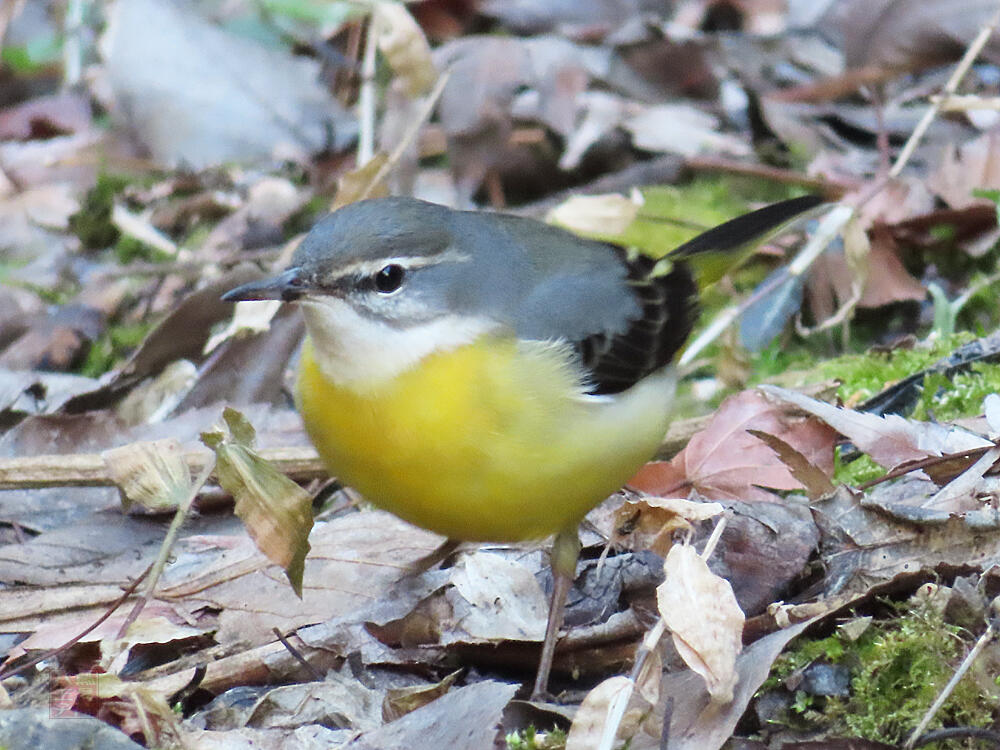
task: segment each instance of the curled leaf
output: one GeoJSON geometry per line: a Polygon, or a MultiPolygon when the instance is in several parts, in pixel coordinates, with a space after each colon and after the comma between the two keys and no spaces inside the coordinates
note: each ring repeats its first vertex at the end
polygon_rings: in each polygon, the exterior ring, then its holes
{"type": "Polygon", "coordinates": [[[301,597],[302,580],[305,558],[310,548],[308,538],[313,522],[310,495],[253,451],[254,429],[240,412],[227,407],[223,415],[226,427],[202,434],[202,442],[215,451],[217,458],[216,473],[220,484],[235,499],[235,510],[259,549],[273,562],[283,568],[296,594],[301,597]]]}
{"type": "Polygon", "coordinates": [[[664,564],[666,579],[657,589],[658,609],[671,633],[678,652],[691,669],[703,677],[714,703],[731,702],[737,681],[736,660],[742,646],[742,633],[745,617],[728,582],[710,571],[707,564],[690,545],[676,545],[670,549],[664,564]]]}

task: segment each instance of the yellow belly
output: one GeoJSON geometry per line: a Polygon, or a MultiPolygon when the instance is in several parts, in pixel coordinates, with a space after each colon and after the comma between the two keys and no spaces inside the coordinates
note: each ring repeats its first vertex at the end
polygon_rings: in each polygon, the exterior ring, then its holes
{"type": "Polygon", "coordinates": [[[511,339],[486,338],[448,352],[432,354],[413,369],[373,388],[337,387],[321,375],[308,340],[302,354],[296,396],[309,435],[330,471],[373,503],[414,524],[454,539],[474,541],[513,541],[540,538],[576,525],[587,511],[621,486],[655,451],[667,427],[667,412],[672,393],[672,376],[658,375],[611,399],[582,399],[574,393],[573,376],[558,349],[538,347],[527,349],[511,339]]]}

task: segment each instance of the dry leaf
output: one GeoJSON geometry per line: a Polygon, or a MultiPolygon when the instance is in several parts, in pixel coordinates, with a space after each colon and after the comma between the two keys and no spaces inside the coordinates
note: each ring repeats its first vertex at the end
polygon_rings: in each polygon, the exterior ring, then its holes
{"type": "Polygon", "coordinates": [[[253,428],[243,415],[230,407],[222,413],[229,435],[220,429],[202,434],[202,441],[217,454],[216,472],[219,482],[236,500],[235,510],[260,550],[271,560],[283,568],[296,594],[301,597],[304,562],[309,549],[308,538],[313,522],[310,494],[254,453],[251,447],[255,435],[253,428]]]}
{"type": "Polygon", "coordinates": [[[547,600],[538,582],[530,570],[519,562],[486,552],[478,552],[463,558],[463,563],[455,568],[451,580],[457,595],[449,589],[448,596],[456,613],[455,627],[442,634],[442,642],[467,641],[470,637],[476,640],[541,640],[544,636],[547,611],[547,600]]]}
{"type": "Polygon", "coordinates": [[[829,476],[813,464],[804,456],[781,438],[759,430],[747,429],[748,432],[764,442],[777,454],[779,458],[789,469],[794,477],[802,483],[810,499],[816,499],[832,492],[835,488],[829,476]]]}
{"type": "Polygon", "coordinates": [[[191,489],[192,482],[189,468],[184,458],[182,447],[178,440],[172,438],[167,440],[134,443],[105,451],[101,455],[111,477],[121,491],[126,507],[133,502],[151,510],[160,511],[177,507],[187,496],[191,489]]]}
{"type": "Polygon", "coordinates": [[[833,406],[796,392],[774,386],[764,385],[758,387],[764,392],[814,415],[852,441],[856,447],[884,467],[890,468],[905,462],[939,455],[993,446],[990,441],[955,427],[909,420],[897,415],[880,416],[833,406]]]}
{"type": "Polygon", "coordinates": [[[691,523],[708,519],[721,514],[724,509],[721,504],[691,501],[683,499],[649,496],[627,501],[614,511],[615,542],[627,539],[631,549],[648,549],[663,557],[672,545],[673,534],[678,530],[691,528],[691,523]]]}
{"type": "Polygon", "coordinates": [[[973,191],[979,189],[1000,189],[1000,160],[997,155],[1000,142],[997,131],[991,131],[960,145],[951,145],[945,150],[939,167],[927,177],[927,186],[949,206],[956,209],[969,207],[978,203],[991,203],[986,199],[974,196],[973,191]]]}
{"type": "Polygon", "coordinates": [[[604,194],[606,195],[573,196],[551,210],[547,216],[546,221],[584,235],[614,235],[623,233],[637,216],[640,206],[637,201],[619,194],[604,194]]]}
{"type": "Polygon", "coordinates": [[[609,750],[613,747],[616,737],[630,737],[638,727],[636,719],[642,717],[633,715],[630,722],[623,721],[627,708],[635,692],[635,684],[626,676],[616,676],[603,681],[589,692],[576,712],[566,740],[566,750],[609,750]]]}
{"type": "Polygon", "coordinates": [[[664,566],[666,579],[657,589],[658,610],[670,630],[677,650],[689,667],[702,676],[715,703],[731,702],[737,681],[736,659],[742,647],[742,633],[745,617],[728,582],[711,572],[707,564],[690,545],[675,545],[668,554],[664,566]]]}
{"type": "Polygon", "coordinates": [[[763,502],[775,501],[775,495],[760,487],[788,490],[802,489],[802,485],[769,447],[746,431],[751,428],[779,436],[822,470],[831,475],[833,467],[833,432],[814,420],[794,420],[757,393],[751,390],[739,393],[725,400],[704,430],[692,437],[685,449],[670,462],[655,462],[645,465],[628,484],[653,495],[674,495],[692,488],[707,498],[763,502]]]}
{"type": "Polygon", "coordinates": [[[431,57],[430,47],[422,30],[403,3],[399,2],[377,2],[374,7],[373,20],[378,29],[378,47],[411,98],[416,98],[428,92],[434,84],[438,73],[431,57]]]}
{"type": "Polygon", "coordinates": [[[896,245],[887,227],[882,224],[876,224],[871,231],[871,241],[867,264],[874,272],[868,274],[865,280],[864,290],[858,306],[864,308],[878,308],[894,302],[911,300],[922,301],[928,294],[923,285],[905,269],[896,252],[896,245]]]}

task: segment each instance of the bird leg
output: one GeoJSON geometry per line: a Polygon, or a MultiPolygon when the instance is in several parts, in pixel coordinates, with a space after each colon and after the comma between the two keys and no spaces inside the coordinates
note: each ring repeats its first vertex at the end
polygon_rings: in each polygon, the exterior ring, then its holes
{"type": "Polygon", "coordinates": [[[556,534],[551,553],[551,564],[553,575],[553,584],[545,636],[534,687],[531,695],[532,699],[542,699],[547,692],[549,676],[554,658],[555,647],[562,624],[567,597],[576,573],[576,566],[580,550],[580,543],[577,528],[573,527],[556,534]]]}

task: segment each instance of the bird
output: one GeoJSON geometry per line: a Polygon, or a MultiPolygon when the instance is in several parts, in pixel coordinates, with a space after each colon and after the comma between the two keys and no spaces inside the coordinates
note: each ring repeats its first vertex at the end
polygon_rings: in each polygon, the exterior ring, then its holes
{"type": "Polygon", "coordinates": [[[578,527],[586,513],[616,491],[656,452],[668,428],[676,378],[672,361],[683,346],[697,319],[699,288],[717,279],[721,268],[823,201],[816,196],[802,196],[768,206],[711,229],[659,259],[610,243],[582,238],[564,229],[526,217],[500,213],[458,210],[408,197],[373,198],[350,204],[321,218],[298,245],[289,268],[275,276],[241,285],[223,295],[227,301],[278,300],[300,304],[307,332],[299,360],[294,397],[309,437],[330,472],[374,505],[456,542],[520,542],[554,537],[550,560],[553,578],[548,620],[532,696],[546,696],[557,639],[580,551],[578,527]]]}

